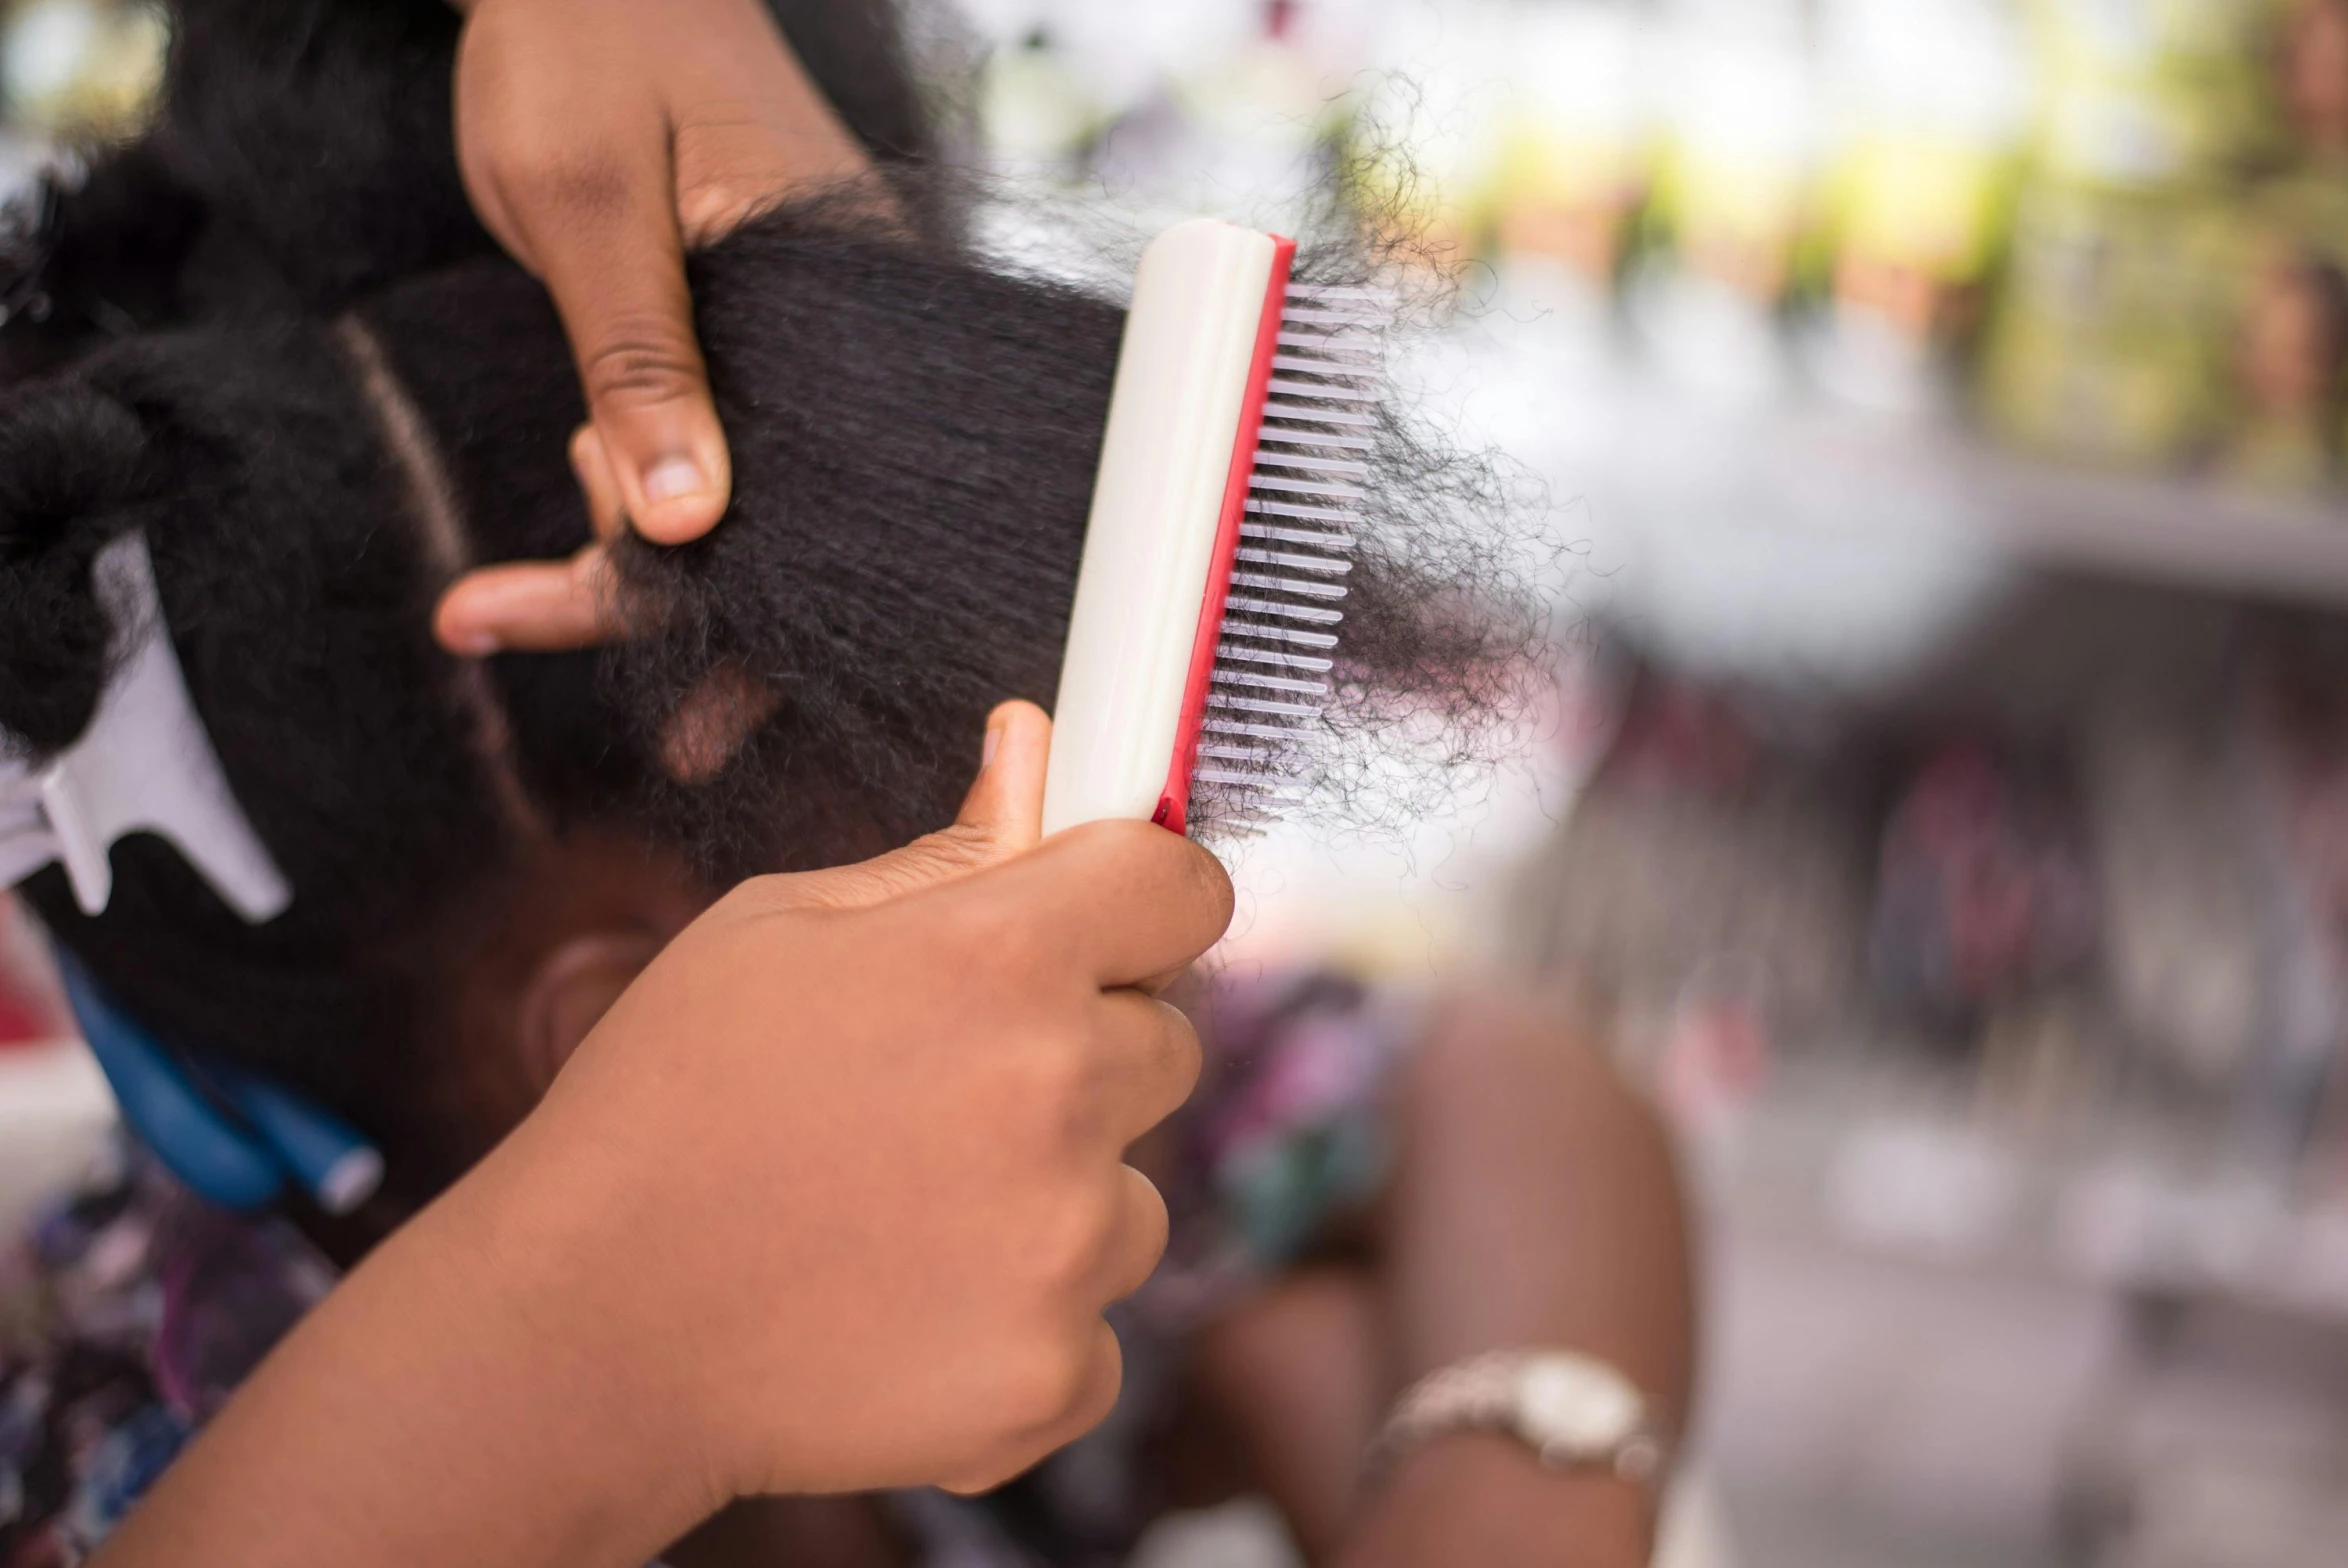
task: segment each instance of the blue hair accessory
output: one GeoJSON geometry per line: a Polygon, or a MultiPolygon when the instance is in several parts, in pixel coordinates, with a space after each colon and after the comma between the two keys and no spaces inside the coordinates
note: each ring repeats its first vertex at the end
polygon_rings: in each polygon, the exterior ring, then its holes
{"type": "MultiPolygon", "coordinates": [[[[110,847],[127,833],[153,833],[172,843],[229,907],[250,924],[274,919],[291,904],[291,888],[238,804],[190,696],[163,614],[152,561],[144,535],[134,532],[107,543],[92,564],[92,583],[111,620],[111,676],[86,729],[70,747],[41,763],[0,748],[0,887],[59,862],[85,915],[102,915],[114,889],[110,847]]],[[[58,953],[67,999],[131,1129],[183,1184],[214,1203],[241,1210],[261,1209],[294,1182],[330,1213],[349,1213],[380,1187],[384,1164],[378,1151],[345,1122],[273,1083],[162,1042],[113,1002],[69,954],[58,953]]]]}
{"type": "Polygon", "coordinates": [[[269,1205],[292,1181],[330,1214],[349,1213],[379,1189],[384,1166],[380,1152],[342,1119],[259,1076],[167,1046],[116,1005],[69,954],[57,956],[65,992],[89,1047],[112,1087],[126,1123],[172,1174],[193,1191],[221,1206],[249,1212],[269,1205]]]}
{"type": "Polygon", "coordinates": [[[128,833],[152,833],[173,844],[230,908],[251,924],[282,915],[293,899],[289,883],[241,809],[189,693],[165,620],[145,536],[134,531],[105,544],[92,564],[92,585],[111,618],[111,676],[82,735],[63,751],[41,762],[0,744],[0,885],[10,885],[53,862],[62,864],[81,911],[96,917],[108,906],[114,881],[109,848],[128,833]]]}

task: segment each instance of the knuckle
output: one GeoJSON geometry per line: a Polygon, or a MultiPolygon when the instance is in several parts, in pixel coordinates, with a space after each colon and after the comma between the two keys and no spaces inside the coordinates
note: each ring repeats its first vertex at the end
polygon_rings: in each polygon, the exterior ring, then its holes
{"type": "Polygon", "coordinates": [[[1186,925],[1195,921],[1198,931],[1209,939],[1229,923],[1236,899],[1228,873],[1212,853],[1191,840],[1146,823],[1119,821],[1089,824],[1070,833],[1086,835],[1079,843],[1084,854],[1103,858],[1118,868],[1121,879],[1148,890],[1152,897],[1181,912],[1186,925]]]}
{"type": "Polygon", "coordinates": [[[1170,1211],[1160,1188],[1139,1173],[1135,1171],[1128,1179],[1131,1195],[1130,1220],[1147,1246],[1136,1246],[1137,1255],[1147,1260],[1149,1272],[1154,1272],[1167,1247],[1171,1233],[1170,1211]]]}
{"type": "Polygon", "coordinates": [[[924,874],[922,880],[940,880],[983,865],[989,858],[993,842],[991,834],[984,828],[973,824],[958,823],[926,835],[910,846],[920,857],[919,868],[924,874]]]}
{"type": "Polygon", "coordinates": [[[860,895],[876,904],[884,903],[914,891],[942,875],[941,852],[929,839],[925,838],[855,867],[860,895]]]}
{"type": "Polygon", "coordinates": [[[1067,1200],[1060,1211],[1037,1226],[1029,1255],[1040,1283],[1053,1299],[1065,1299],[1099,1277],[1115,1250],[1119,1207],[1105,1194],[1090,1193],[1067,1200]]]}
{"type": "Polygon", "coordinates": [[[992,898],[962,898],[954,901],[954,907],[945,922],[945,938],[958,956],[983,960],[989,972],[1002,975],[1007,990],[1027,991],[1036,977],[1051,961],[1050,947],[1031,921],[1020,918],[1017,911],[992,898]]]}
{"type": "Polygon", "coordinates": [[[1164,1048],[1171,1076],[1185,1099],[1195,1089],[1203,1071],[1203,1048],[1196,1026],[1188,1016],[1170,1003],[1159,1000],[1153,1004],[1161,1009],[1164,1020],[1164,1048]]]}
{"type": "Polygon", "coordinates": [[[989,900],[954,898],[938,902],[925,939],[932,944],[941,973],[951,965],[955,973],[975,979],[985,971],[973,966],[981,962],[1010,966],[1018,955],[1019,931],[989,900]]]}
{"type": "Polygon", "coordinates": [[[1235,892],[1228,873],[1212,853],[1186,838],[1176,838],[1175,843],[1182,856],[1182,886],[1186,903],[1197,909],[1202,920],[1211,924],[1218,934],[1229,924],[1235,909],[1235,892]]]}
{"type": "Polygon", "coordinates": [[[1033,1148],[1059,1151],[1078,1141],[1079,1129],[1089,1120],[1087,1082],[1081,1056],[1057,1032],[1046,1029],[1030,1035],[1028,1048],[1003,1057],[1008,1118],[1019,1126],[1033,1148]]]}
{"type": "Polygon", "coordinates": [[[1048,1336],[1006,1368],[1005,1385],[998,1406],[1005,1431],[1017,1438],[1062,1426],[1084,1401],[1090,1379],[1090,1346],[1086,1337],[1062,1333],[1048,1336]]]}
{"type": "Polygon", "coordinates": [[[680,185],[677,207],[683,230],[693,244],[705,244],[721,237],[778,200],[771,189],[751,180],[712,175],[680,185]]]}
{"type": "Polygon", "coordinates": [[[700,382],[697,356],[671,319],[647,311],[631,311],[603,321],[601,335],[581,358],[581,377],[591,400],[597,403],[665,401],[692,391],[700,382]]]}
{"type": "Polygon", "coordinates": [[[582,226],[607,220],[629,208],[635,197],[635,183],[625,163],[617,156],[597,150],[524,141],[501,159],[499,181],[513,203],[542,221],[582,226]]]}
{"type": "Polygon", "coordinates": [[[584,485],[602,477],[606,461],[599,434],[591,422],[583,422],[574,430],[567,446],[567,454],[575,475],[584,485]]]}
{"type": "Polygon", "coordinates": [[[701,239],[713,238],[764,208],[773,206],[812,172],[788,135],[779,134],[751,105],[713,102],[687,112],[674,131],[674,155],[679,211],[689,230],[702,229],[701,239]]]}
{"type": "Polygon", "coordinates": [[[1076,1434],[1090,1430],[1107,1418],[1116,1405],[1122,1392],[1123,1364],[1122,1346],[1106,1325],[1096,1321],[1094,1337],[1086,1361],[1084,1386],[1073,1403],[1072,1422],[1076,1434]]]}

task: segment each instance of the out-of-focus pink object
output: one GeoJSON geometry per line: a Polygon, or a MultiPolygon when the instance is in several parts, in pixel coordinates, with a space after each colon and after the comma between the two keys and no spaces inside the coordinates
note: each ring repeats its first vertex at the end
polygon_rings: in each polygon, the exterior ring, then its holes
{"type": "Polygon", "coordinates": [[[1676,1129],[1699,1146],[1717,1145],[1733,1138],[1766,1083],[1774,1051],[1760,983],[1738,983],[1710,974],[1691,984],[1671,1018],[1657,1069],[1657,1092],[1676,1129]]]}
{"type": "Polygon", "coordinates": [[[12,896],[0,891],[0,1048],[52,1040],[73,1033],[44,947],[12,896]]]}

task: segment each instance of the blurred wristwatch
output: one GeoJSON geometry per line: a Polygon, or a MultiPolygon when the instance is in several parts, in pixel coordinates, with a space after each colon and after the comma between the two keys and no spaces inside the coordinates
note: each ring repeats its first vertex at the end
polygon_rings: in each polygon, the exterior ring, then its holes
{"type": "Polygon", "coordinates": [[[1368,1456],[1368,1473],[1375,1477],[1428,1440],[1456,1430],[1486,1431],[1512,1436],[1531,1448],[1545,1466],[1560,1470],[1594,1469],[1646,1484],[1659,1479],[1669,1457],[1669,1445],[1652,1420],[1642,1393],[1619,1370],[1601,1359],[1567,1350],[1529,1349],[1486,1353],[1431,1373],[1407,1389],[1395,1405],[1368,1456]]]}

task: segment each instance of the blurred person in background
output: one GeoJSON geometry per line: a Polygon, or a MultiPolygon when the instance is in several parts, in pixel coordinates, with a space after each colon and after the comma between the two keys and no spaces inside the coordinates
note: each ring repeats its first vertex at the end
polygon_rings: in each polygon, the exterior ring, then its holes
{"type": "Polygon", "coordinates": [[[2348,287],[2337,265],[2286,238],[2274,238],[2248,276],[2234,363],[2240,414],[2221,464],[2227,475],[2248,484],[2297,493],[2316,493],[2331,481],[2337,465],[2340,366],[2348,338],[2348,287]]]}

